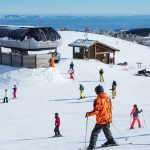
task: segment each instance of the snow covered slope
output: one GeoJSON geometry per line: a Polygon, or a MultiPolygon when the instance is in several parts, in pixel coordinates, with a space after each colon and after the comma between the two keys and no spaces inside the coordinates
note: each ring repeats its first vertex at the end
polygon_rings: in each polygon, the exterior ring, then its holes
{"type": "MultiPolygon", "coordinates": [[[[102,35],[88,33],[88,39],[91,40],[97,40],[101,42],[114,47],[120,50],[120,52],[116,52],[116,63],[118,63],[126,61],[131,65],[133,66],[137,66],[136,63],[137,62],[142,62],[144,66],[150,67],[149,63],[150,63],[149,59],[150,59],[149,54],[150,56],[150,47],[148,47],[133,43],[119,39],[102,35]]],[[[72,47],[68,47],[68,44],[78,39],[84,39],[85,37],[85,33],[81,32],[66,31],[62,31],[58,33],[63,37],[63,45],[59,48],[57,49],[62,53],[62,57],[66,58],[72,58],[72,47]]]]}
{"type": "MultiPolygon", "coordinates": [[[[150,150],[150,145],[143,145],[146,144],[150,144],[150,121],[149,119],[150,113],[149,109],[150,105],[149,97],[150,99],[150,77],[136,76],[134,74],[138,71],[136,62],[143,61],[142,68],[146,67],[150,69],[150,48],[120,40],[100,35],[88,34],[88,39],[99,40],[105,43],[120,49],[121,51],[117,53],[116,62],[122,62],[126,61],[130,64],[126,67],[124,67],[113,65],[107,65],[95,60],[72,60],[72,49],[66,45],[79,38],[84,38],[84,33],[67,31],[65,32],[60,32],[63,39],[63,45],[59,48],[59,52],[61,52],[63,57],[69,59],[63,59],[58,65],[57,63],[55,69],[51,68],[33,69],[17,68],[0,65],[0,97],[1,101],[0,106],[0,150],[78,150],[78,148],[84,148],[85,143],[85,125],[86,121],[85,117],[85,113],[92,110],[93,102],[95,96],[94,89],[99,83],[99,69],[103,67],[105,82],[101,84],[104,86],[105,90],[111,98],[111,92],[110,90],[113,79],[117,81],[117,98],[112,100],[113,104],[113,126],[111,128],[113,135],[120,146],[106,149],[125,150],[127,149],[134,150],[140,149],[145,150],[150,150]],[[136,130],[127,130],[130,125],[130,118],[129,114],[135,102],[141,109],[142,107],[144,116],[141,115],[142,124],[145,128],[138,129],[136,124],[136,130]],[[61,119],[61,126],[60,130],[64,137],[60,138],[49,138],[54,135],[54,113],[59,112],[61,119]],[[75,80],[69,79],[68,71],[71,60],[75,65],[75,80]],[[81,82],[85,88],[84,94],[87,98],[78,101],[79,95],[79,85],[81,82]],[[7,105],[2,103],[5,88],[8,88],[10,101],[7,105]],[[12,89],[14,84],[16,84],[18,88],[17,93],[17,99],[12,99],[12,89]],[[136,145],[127,144],[131,142],[136,145]]],[[[95,117],[89,117],[88,127],[87,142],[89,142],[90,135],[95,123],[95,117]]],[[[105,138],[102,132],[100,135],[96,145],[100,145],[105,142],[105,138]]]]}

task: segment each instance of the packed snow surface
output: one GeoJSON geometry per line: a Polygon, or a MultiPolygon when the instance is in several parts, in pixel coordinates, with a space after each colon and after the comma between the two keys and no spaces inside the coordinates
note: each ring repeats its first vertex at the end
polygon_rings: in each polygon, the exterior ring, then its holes
{"type": "MultiPolygon", "coordinates": [[[[85,113],[92,110],[93,106],[93,102],[96,96],[93,89],[99,84],[99,71],[102,67],[104,71],[104,83],[102,83],[107,94],[111,97],[111,84],[114,79],[117,83],[117,98],[112,100],[113,106],[113,123],[111,126],[111,130],[115,139],[121,146],[106,148],[109,150],[115,149],[116,150],[140,150],[150,150],[150,122],[149,118],[150,114],[150,77],[140,76],[135,76],[138,70],[136,62],[142,62],[142,68],[146,68],[150,71],[150,48],[125,41],[105,36],[92,34],[88,34],[88,39],[103,42],[120,50],[121,51],[116,53],[116,63],[127,61],[129,66],[107,65],[95,60],[82,60],[72,59],[72,47],[68,47],[68,44],[78,39],[84,38],[85,33],[65,31],[66,32],[59,32],[63,39],[63,44],[58,49],[64,59],[61,60],[59,64],[56,64],[56,68],[47,68],[31,69],[10,67],[1,65],[0,68],[0,97],[1,101],[0,108],[0,150],[77,150],[85,147],[85,138],[86,122],[85,113]],[[131,119],[129,114],[132,108],[133,104],[138,104],[139,109],[143,109],[143,113],[140,116],[143,128],[138,128],[136,123],[134,130],[129,130],[131,119]],[[60,129],[61,133],[64,137],[58,138],[51,138],[54,134],[54,128],[55,120],[54,115],[57,111],[60,115],[61,121],[61,125],[60,129]],[[73,80],[69,79],[68,69],[71,61],[73,61],[75,68],[75,79],[73,80]],[[80,83],[84,85],[85,89],[84,91],[85,99],[79,100],[79,85],[80,83]],[[9,94],[9,103],[2,103],[4,95],[4,91],[7,87],[9,94]],[[12,89],[15,83],[17,86],[17,99],[12,99],[12,89]]],[[[91,132],[95,124],[95,117],[89,117],[88,123],[87,140],[86,146],[88,145],[91,132]]],[[[104,134],[100,132],[97,144],[99,146],[106,141],[104,134]]]]}

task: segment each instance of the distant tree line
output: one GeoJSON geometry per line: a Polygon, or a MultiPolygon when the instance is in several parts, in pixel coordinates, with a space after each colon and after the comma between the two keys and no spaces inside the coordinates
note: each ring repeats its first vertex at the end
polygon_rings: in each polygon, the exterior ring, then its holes
{"type": "Polygon", "coordinates": [[[149,34],[149,37],[145,38],[143,36],[139,35],[136,34],[131,32],[131,33],[128,31],[112,31],[108,30],[96,29],[91,29],[87,27],[83,28],[85,29],[75,30],[67,28],[61,28],[56,30],[65,31],[79,31],[89,33],[93,33],[103,35],[114,37],[120,39],[121,39],[132,42],[147,46],[150,46],[150,34],[148,33],[146,34],[149,34]]]}

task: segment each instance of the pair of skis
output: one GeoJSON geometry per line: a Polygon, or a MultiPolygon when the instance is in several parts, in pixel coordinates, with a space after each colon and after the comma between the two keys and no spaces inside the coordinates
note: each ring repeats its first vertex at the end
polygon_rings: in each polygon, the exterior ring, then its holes
{"type": "MultiPolygon", "coordinates": [[[[102,144],[101,146],[97,146],[95,149],[95,150],[98,149],[103,148],[112,147],[124,145],[131,145],[136,146],[134,145],[141,146],[150,146],[150,144],[146,143],[134,143],[130,142],[128,143],[124,143],[112,145],[105,146],[102,144]]],[[[80,148],[77,150],[86,150],[86,148],[80,148]]]]}

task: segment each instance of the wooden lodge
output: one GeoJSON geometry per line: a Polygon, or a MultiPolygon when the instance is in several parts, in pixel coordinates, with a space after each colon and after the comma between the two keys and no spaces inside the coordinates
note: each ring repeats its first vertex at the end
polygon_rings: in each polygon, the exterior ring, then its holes
{"type": "Polygon", "coordinates": [[[69,46],[73,47],[73,58],[80,59],[96,59],[104,63],[109,64],[111,63],[115,64],[115,53],[116,51],[120,51],[120,50],[95,40],[81,39],[79,39],[73,42],[68,45],[69,46]]]}

